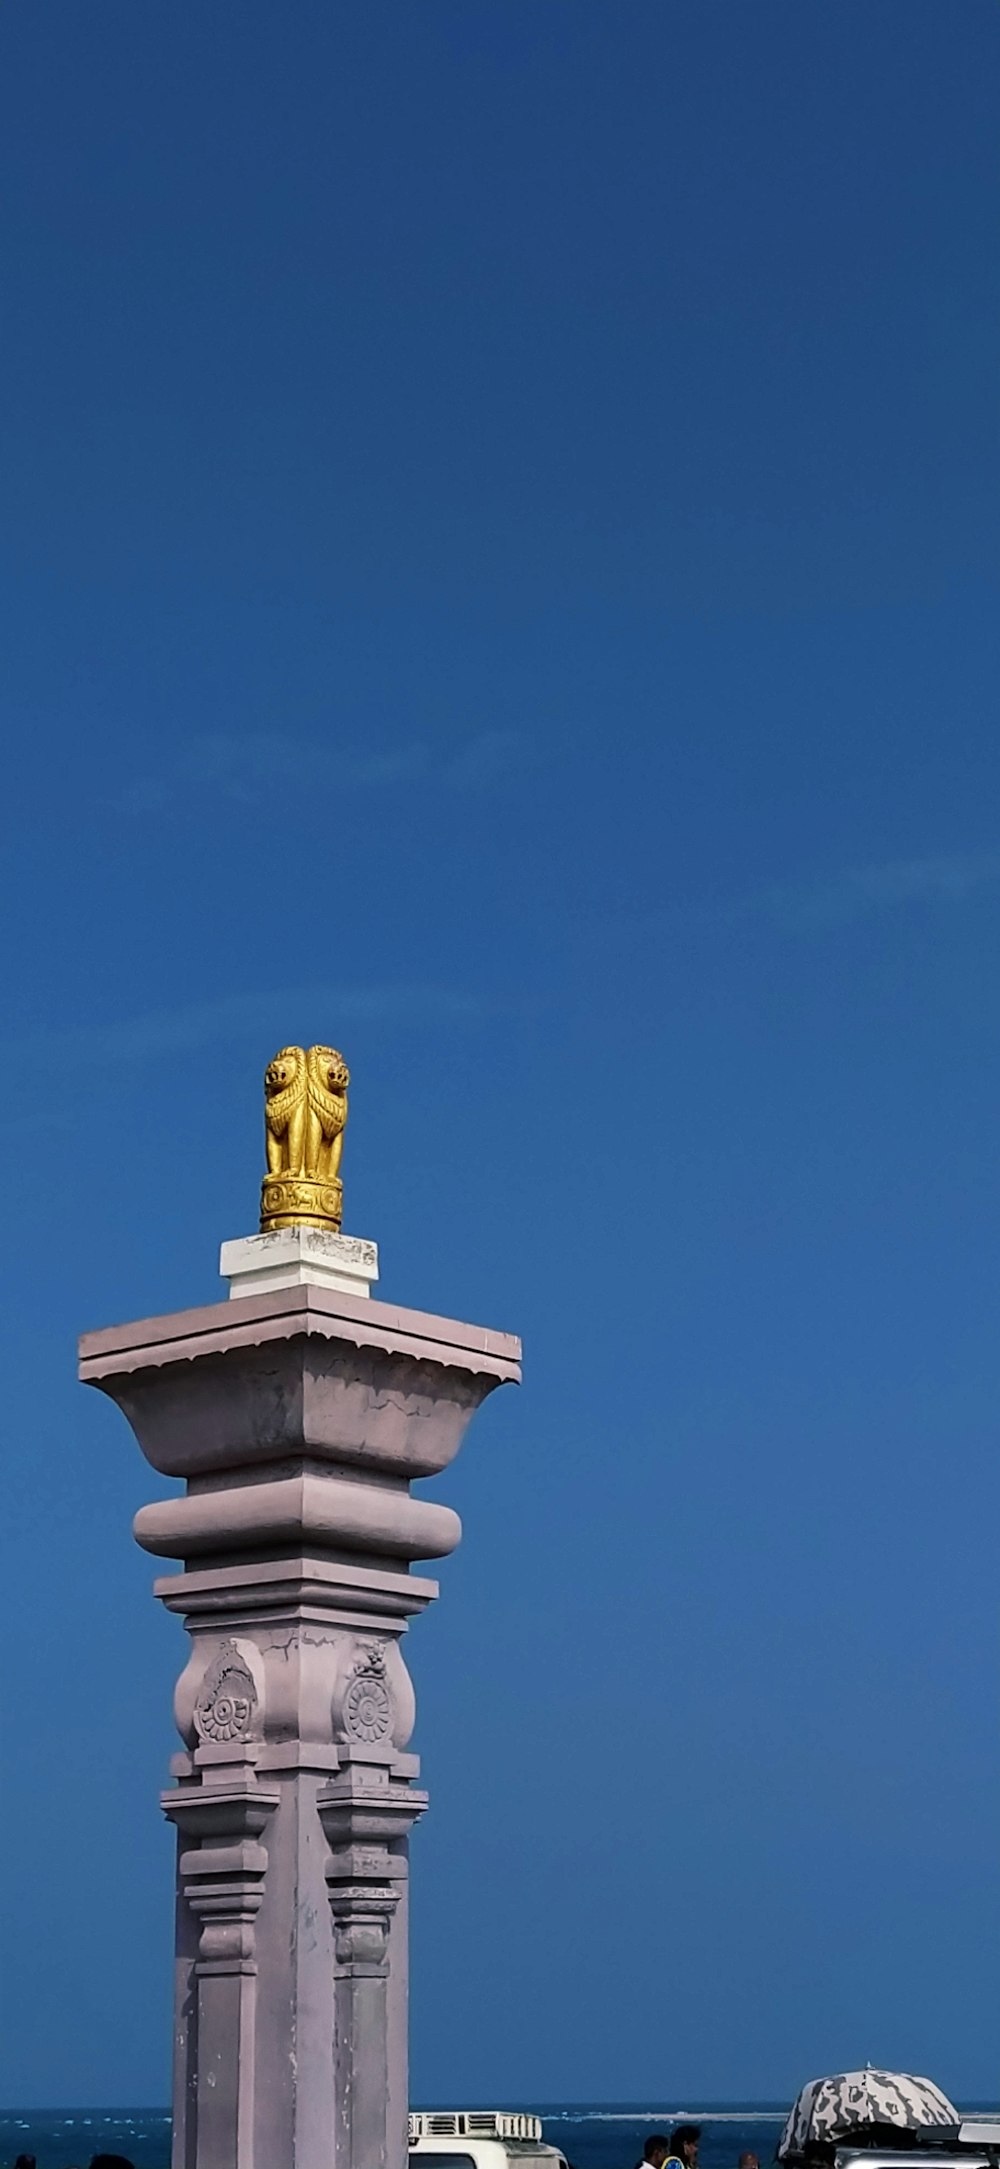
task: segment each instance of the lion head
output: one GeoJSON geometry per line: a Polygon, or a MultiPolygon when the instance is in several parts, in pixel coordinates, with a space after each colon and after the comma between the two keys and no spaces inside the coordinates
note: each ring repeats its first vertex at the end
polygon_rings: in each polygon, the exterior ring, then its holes
{"type": "Polygon", "coordinates": [[[288,1047],[281,1050],[269,1063],[265,1072],[265,1091],[268,1101],[276,1098],[300,1077],[305,1059],[303,1051],[300,1047],[288,1047]]]}
{"type": "Polygon", "coordinates": [[[314,1074],[318,1073],[320,1079],[330,1092],[339,1093],[346,1091],[350,1082],[350,1073],[342,1055],[336,1050],[328,1047],[316,1046],[309,1050],[309,1061],[314,1074]]]}

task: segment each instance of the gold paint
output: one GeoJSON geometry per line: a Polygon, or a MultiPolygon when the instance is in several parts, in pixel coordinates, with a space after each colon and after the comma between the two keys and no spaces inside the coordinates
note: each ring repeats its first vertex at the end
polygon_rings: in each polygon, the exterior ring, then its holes
{"type": "Polygon", "coordinates": [[[342,1185],[339,1177],[350,1075],[342,1056],[331,1047],[315,1046],[307,1049],[286,1046],[271,1060],[265,1073],[265,1127],[268,1172],[261,1186],[261,1231],[304,1225],[339,1230],[342,1216],[342,1185]]]}

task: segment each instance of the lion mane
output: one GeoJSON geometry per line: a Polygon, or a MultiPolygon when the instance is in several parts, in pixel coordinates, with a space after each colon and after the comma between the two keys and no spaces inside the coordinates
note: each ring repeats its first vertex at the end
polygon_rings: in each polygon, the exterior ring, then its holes
{"type": "Polygon", "coordinates": [[[273,1135],[280,1138],[286,1131],[291,1117],[302,1101],[307,1089],[307,1078],[303,1050],[298,1047],[288,1047],[280,1051],[268,1066],[265,1076],[266,1116],[267,1124],[273,1135]],[[284,1082],[283,1072],[290,1067],[293,1073],[290,1082],[284,1082]]]}
{"type": "Polygon", "coordinates": [[[324,1140],[329,1143],[343,1130],[347,1117],[346,1090],[350,1081],[348,1068],[338,1051],[327,1047],[316,1046],[309,1049],[307,1056],[307,1094],[310,1108],[317,1120],[324,1140]]]}

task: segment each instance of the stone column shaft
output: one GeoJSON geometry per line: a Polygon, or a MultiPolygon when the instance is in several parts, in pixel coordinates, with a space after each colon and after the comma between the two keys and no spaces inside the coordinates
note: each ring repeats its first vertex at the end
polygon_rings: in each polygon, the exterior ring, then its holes
{"type": "Polygon", "coordinates": [[[147,1550],[183,1562],[155,1591],[186,1622],[192,1650],[175,1692],[175,1715],[183,1744],[163,1806],[178,1833],[173,2169],[406,2169],[406,1927],[409,1830],[427,1805],[410,1747],[414,1695],[400,1647],[409,1619],[436,1596],[436,1584],[412,1573],[411,1562],[450,1552],[461,1532],[452,1510],[412,1496],[409,1485],[451,1461],[474,1409],[497,1384],[519,1377],[515,1340],[320,1286],[299,1285],[84,1337],[80,1373],[118,1402],[154,1468],[187,1481],[186,1493],[140,1510],[135,1536],[147,1550]]]}

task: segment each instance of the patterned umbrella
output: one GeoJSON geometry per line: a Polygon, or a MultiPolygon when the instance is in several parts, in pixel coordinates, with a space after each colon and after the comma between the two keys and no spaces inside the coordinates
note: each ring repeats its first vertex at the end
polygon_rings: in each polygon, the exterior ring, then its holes
{"type": "Polygon", "coordinates": [[[777,2158],[782,2161],[806,2152],[810,2147],[846,2139],[861,2126],[890,2125],[905,2129],[934,2125],[958,2125],[959,2113],[938,2088],[928,2079],[867,2068],[863,2071],[837,2075],[813,2080],[803,2087],[789,2115],[777,2147],[777,2158]]]}

